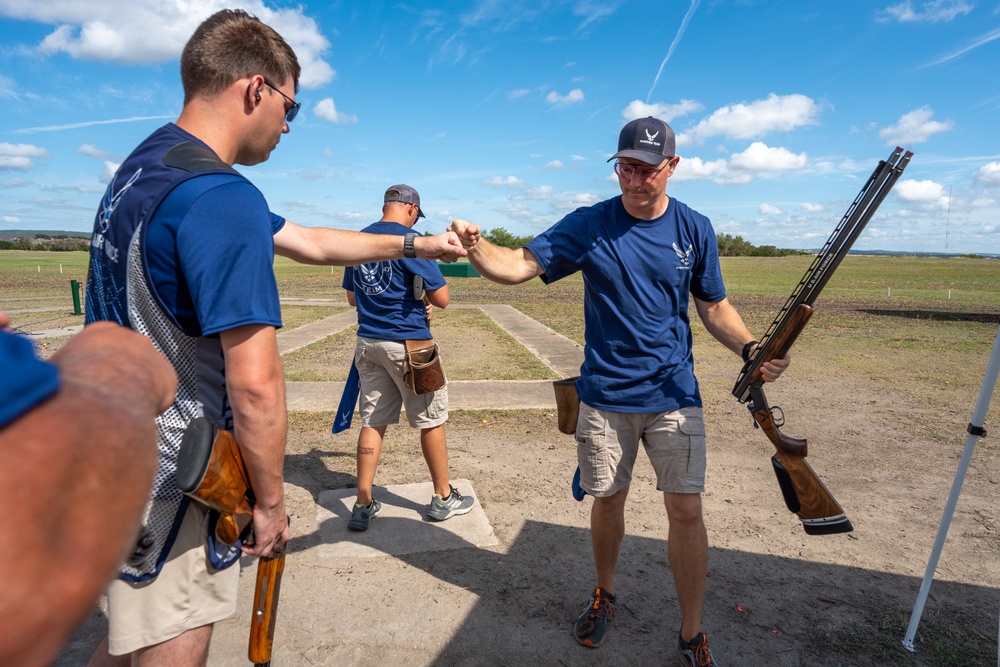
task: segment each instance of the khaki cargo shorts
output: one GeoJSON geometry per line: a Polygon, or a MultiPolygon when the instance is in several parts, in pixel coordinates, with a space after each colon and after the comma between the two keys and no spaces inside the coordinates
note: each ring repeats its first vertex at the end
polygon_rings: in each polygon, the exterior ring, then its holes
{"type": "Polygon", "coordinates": [[[690,494],[703,492],[706,466],[705,428],[701,408],[695,406],[682,408],[674,412],[637,414],[600,410],[581,402],[576,435],[582,488],[595,497],[608,497],[630,484],[640,441],[643,445],[657,477],[657,489],[665,492],[690,494]]]}
{"type": "Polygon", "coordinates": [[[187,631],[225,619],[235,613],[240,572],[239,562],[221,571],[212,568],[206,549],[208,516],[206,508],[195,502],[190,502],[175,541],[159,575],[151,581],[134,583],[116,579],[110,584],[107,592],[109,611],[109,652],[113,655],[122,655],[172,639],[187,631]]]}
{"type": "Polygon", "coordinates": [[[403,362],[405,355],[405,347],[403,341],[383,341],[358,336],[354,360],[359,374],[361,392],[360,413],[363,427],[379,427],[398,423],[401,409],[405,408],[408,421],[412,427],[422,429],[433,428],[446,422],[448,418],[448,395],[447,386],[434,392],[418,395],[408,388],[403,379],[403,362]]]}

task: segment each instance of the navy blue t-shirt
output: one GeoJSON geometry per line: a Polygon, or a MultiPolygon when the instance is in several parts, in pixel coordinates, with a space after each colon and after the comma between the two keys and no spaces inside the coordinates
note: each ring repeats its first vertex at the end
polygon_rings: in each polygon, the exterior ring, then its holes
{"type": "MultiPolygon", "coordinates": [[[[447,285],[436,261],[405,258],[396,260],[377,262],[346,268],[342,285],[345,290],[354,292],[359,324],[358,336],[382,340],[423,340],[431,338],[424,303],[414,298],[413,289],[414,276],[419,275],[423,278],[425,291],[439,289],[447,285]]],[[[399,223],[378,221],[366,227],[362,232],[403,236],[412,230],[399,223]]]]}
{"type": "Polygon", "coordinates": [[[3,380],[0,384],[0,428],[4,427],[55,393],[59,387],[59,374],[56,366],[37,357],[31,342],[21,336],[5,331],[0,331],[0,367],[3,380]]]}
{"type": "Polygon", "coordinates": [[[596,408],[629,413],[669,412],[687,406],[701,406],[701,399],[693,368],[692,341],[688,311],[689,295],[710,303],[722,300],[726,295],[719,264],[716,238],[709,219],[672,198],[664,215],[652,220],[638,220],[626,211],[619,196],[590,207],[579,208],[526,245],[543,269],[542,281],[550,283],[582,270],[585,286],[585,357],[577,387],[581,400],[596,408]]]}
{"type": "Polygon", "coordinates": [[[164,310],[188,336],[208,336],[248,324],[282,325],[276,280],[273,270],[274,249],[273,236],[284,225],[285,219],[270,212],[262,194],[241,175],[213,174],[190,179],[179,185],[167,196],[146,229],[146,264],[156,296],[164,310]]]}

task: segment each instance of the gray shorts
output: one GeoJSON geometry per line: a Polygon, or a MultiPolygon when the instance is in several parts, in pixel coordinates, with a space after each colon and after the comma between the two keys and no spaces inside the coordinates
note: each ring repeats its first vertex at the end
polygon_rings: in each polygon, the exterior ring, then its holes
{"type": "Polygon", "coordinates": [[[657,489],[665,492],[691,494],[703,492],[706,466],[705,427],[700,406],[685,407],[673,412],[636,414],[600,410],[581,402],[576,434],[582,488],[595,497],[608,497],[630,484],[640,440],[643,445],[657,477],[657,489]]]}
{"type": "Polygon", "coordinates": [[[361,391],[360,411],[363,427],[379,427],[398,423],[401,409],[405,407],[407,418],[412,427],[424,429],[437,427],[448,420],[448,399],[447,386],[434,392],[417,395],[405,385],[403,378],[403,360],[405,356],[405,347],[403,341],[383,341],[358,336],[356,345],[355,362],[359,375],[361,391]]]}
{"type": "Polygon", "coordinates": [[[219,572],[211,564],[206,550],[207,534],[207,510],[197,502],[190,502],[175,541],[159,575],[151,581],[132,583],[117,579],[110,584],[107,592],[109,609],[109,651],[111,655],[122,655],[169,640],[187,631],[223,620],[235,613],[240,572],[239,562],[219,572]]]}

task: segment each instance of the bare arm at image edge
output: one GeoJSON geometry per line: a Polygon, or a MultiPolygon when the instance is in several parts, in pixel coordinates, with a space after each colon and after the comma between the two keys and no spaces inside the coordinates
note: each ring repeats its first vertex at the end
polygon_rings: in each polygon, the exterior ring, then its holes
{"type": "Polygon", "coordinates": [[[144,336],[110,323],[95,323],[84,329],[48,360],[59,368],[60,386],[56,393],[0,430],[0,503],[9,510],[0,527],[0,538],[5,546],[0,555],[0,569],[7,583],[0,604],[0,665],[44,665],[53,660],[70,634],[85,617],[135,541],[153,479],[157,457],[155,417],[173,402],[178,382],[171,366],[144,336]]]}

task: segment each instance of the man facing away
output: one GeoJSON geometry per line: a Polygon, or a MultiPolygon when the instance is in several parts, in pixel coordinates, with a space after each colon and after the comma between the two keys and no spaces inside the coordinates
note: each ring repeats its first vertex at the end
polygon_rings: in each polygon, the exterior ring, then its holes
{"type": "MultiPolygon", "coordinates": [[[[349,303],[357,308],[359,325],[354,361],[360,377],[362,426],[357,445],[357,499],[347,528],[356,531],[366,531],[371,520],[381,512],[381,503],[372,497],[372,489],[383,440],[387,425],[398,423],[401,407],[405,407],[407,419],[412,427],[419,428],[422,452],[429,469],[434,490],[426,516],[439,521],[470,512],[474,498],[462,496],[449,482],[447,449],[444,425],[448,417],[448,399],[447,386],[435,391],[417,395],[404,383],[403,362],[406,340],[431,340],[428,322],[431,307],[446,308],[450,300],[448,287],[435,261],[420,259],[403,259],[365,264],[345,269],[343,284],[349,303]]],[[[362,231],[376,234],[405,237],[423,214],[418,193],[407,184],[392,185],[384,194],[383,217],[362,231]]]]}
{"type": "Polygon", "coordinates": [[[112,320],[147,335],[178,372],[179,386],[172,406],[157,419],[160,457],[140,540],[108,590],[109,636],[93,654],[90,665],[205,665],[213,624],[235,611],[241,549],[214,542],[213,517],[176,488],[177,453],[186,425],[198,415],[235,432],[256,499],[253,514],[253,543],[242,545],[242,553],[263,557],[284,544],[290,538],[283,494],[283,463],[287,423],[284,381],[276,339],[281,315],[273,263],[274,252],[307,263],[344,265],[406,256],[439,257],[450,262],[465,252],[453,234],[416,239],[411,246],[403,238],[298,226],[271,212],[262,194],[231,165],[254,165],[267,160],[301,107],[295,99],[300,67],[294,52],[276,31],[242,10],[221,10],[202,22],[180,56],[184,103],[179,119],[155,131],[134,150],[114,175],[95,219],[87,294],[87,321],[112,320]]]}
{"type": "MultiPolygon", "coordinates": [[[[666,195],[667,182],[679,163],[673,130],[662,120],[650,117],[631,121],[621,129],[615,166],[622,195],[575,211],[520,249],[498,248],[481,237],[478,226],[456,219],[451,227],[461,237],[471,263],[484,276],[502,284],[518,284],[538,276],[547,284],[579,271],[584,274],[585,356],[576,388],[581,401],[576,433],[582,488],[593,497],[590,531],[598,584],[572,629],[577,642],[593,649],[601,645],[616,608],[615,569],[624,532],[624,512],[638,446],[642,442],[655,471],[668,516],[668,556],[682,614],[677,647],[685,665],[716,665],[701,626],[707,570],[707,534],[702,514],[706,453],[701,397],[693,370],[692,341],[688,311],[689,295],[708,331],[730,350],[748,360],[757,345],[727,297],[719,265],[716,238],[709,219],[666,195]]],[[[774,381],[789,363],[788,357],[762,365],[764,380],[774,381]]]]}

